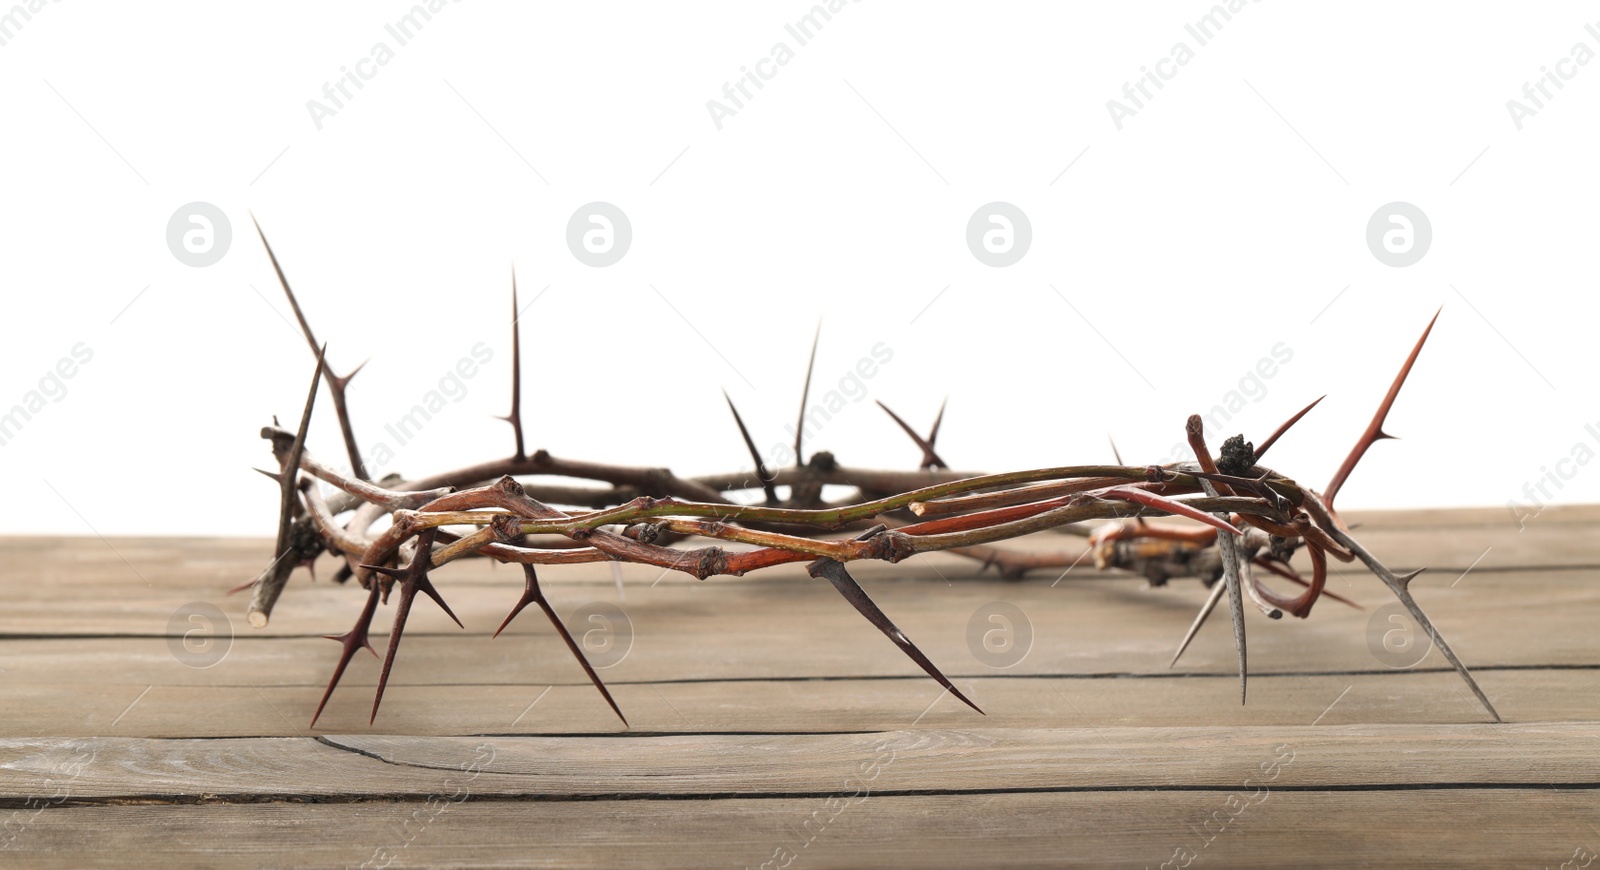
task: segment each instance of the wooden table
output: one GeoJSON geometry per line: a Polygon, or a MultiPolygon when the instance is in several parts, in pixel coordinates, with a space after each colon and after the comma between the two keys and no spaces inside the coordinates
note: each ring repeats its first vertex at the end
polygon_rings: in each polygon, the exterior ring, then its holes
{"type": "MultiPolygon", "coordinates": [[[[836,866],[1368,866],[1600,867],[1600,584],[1600,507],[1549,509],[1519,531],[1507,510],[1364,514],[1356,535],[1394,567],[1431,566],[1412,588],[1507,720],[1493,726],[1436,650],[1405,668],[1405,625],[1378,608],[1393,601],[1376,579],[1341,564],[1329,587],[1367,606],[1363,612],[1323,599],[1309,621],[1249,616],[1250,703],[1241,707],[1228,619],[1214,618],[1174,670],[1166,662],[1205,595],[1194,580],[1159,589],[1084,568],[1013,583],[975,576],[972,563],[941,555],[855,571],[875,600],[988,714],[980,716],[943,692],[824,584],[796,569],[702,582],[633,565],[623,568],[631,642],[598,622],[576,626],[598,651],[628,654],[603,672],[632,726],[623,729],[535,609],[496,640],[489,636],[520,593],[520,573],[482,563],[452,566],[437,576],[466,631],[420,600],[376,725],[367,725],[379,663],[362,653],[315,730],[308,726],[338,649],[318,636],[346,631],[360,605],[360,591],[296,575],[266,630],[248,628],[242,598],[222,595],[269,559],[267,541],[194,539],[1,539],[6,599],[0,622],[0,864],[465,865],[813,867],[836,866]],[[991,602],[1009,602],[1023,613],[1033,636],[1022,661],[1000,668],[1023,635],[983,619],[991,602]],[[220,605],[223,624],[186,620],[192,602],[220,605]]],[[[583,566],[545,571],[550,598],[569,621],[585,603],[619,604],[610,570],[583,566]]],[[[1044,545],[1073,547],[1077,539],[1046,535],[1044,545]]]]}

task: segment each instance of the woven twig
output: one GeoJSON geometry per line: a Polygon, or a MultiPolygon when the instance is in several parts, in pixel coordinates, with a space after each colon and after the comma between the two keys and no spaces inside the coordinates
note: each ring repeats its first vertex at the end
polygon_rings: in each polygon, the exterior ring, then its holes
{"type": "Polygon", "coordinates": [[[696,576],[741,575],[787,563],[808,562],[811,576],[827,579],[853,607],[945,688],[978,710],[875,604],[846,569],[849,562],[867,559],[897,562],[919,553],[947,551],[977,560],[1007,577],[1092,559],[1098,567],[1127,570],[1159,586],[1174,577],[1195,576],[1215,588],[1178,650],[1178,656],[1224,594],[1229,598],[1244,700],[1247,672],[1244,609],[1247,601],[1272,618],[1308,615],[1325,591],[1327,560],[1362,561],[1401,600],[1496,721],[1500,716],[1409,592],[1410,575],[1396,575],[1353,539],[1332,506],[1336,495],[1372,443],[1386,437],[1381,427],[1434,324],[1419,339],[1367,429],[1321,495],[1261,463],[1262,455],[1317,403],[1296,414],[1256,448],[1239,435],[1226,440],[1218,457],[1211,455],[1198,414],[1185,427],[1196,461],[1153,466],[1083,465],[983,475],[950,471],[935,447],[945,407],[925,437],[879,402],[921,452],[918,471],[852,469],[825,452],[799,462],[807,395],[817,346],[813,341],[797,427],[795,467],[768,470],[731,398],[726,400],[756,471],[682,478],[663,468],[638,468],[557,458],[544,451],[526,452],[520,400],[521,345],[513,278],[513,393],[509,414],[515,453],[424,478],[368,480],[344,396],[352,376],[333,376],[270,245],[267,253],[317,360],[310,393],[296,433],[273,426],[262,429],[278,461],[281,508],[275,559],[251,585],[250,622],[264,626],[293,568],[329,550],[346,561],[336,580],[356,579],[367,595],[354,627],[339,637],[343,652],[313,719],[314,725],[356,651],[367,648],[371,622],[395,585],[401,589],[371,716],[375,720],[415,596],[424,593],[453,617],[431,574],[461,557],[488,558],[524,566],[525,589],[501,629],[530,603],[537,603],[619,719],[623,713],[540,589],[536,567],[605,561],[647,564],[696,576]],[[348,474],[318,460],[304,444],[319,384],[330,387],[349,463],[348,474]],[[1087,535],[1085,546],[1056,552],[1016,551],[995,544],[1054,528],[1087,535]],[[1256,567],[1301,585],[1304,591],[1289,597],[1261,582],[1256,567]],[[824,485],[850,485],[857,496],[834,504],[821,498],[824,485]],[[608,488],[563,486],[541,482],[551,476],[597,481],[608,488]],[[1144,517],[1182,516],[1193,526],[1150,525],[1144,517]],[[1302,549],[1311,565],[1308,580],[1290,562],[1302,549]],[[737,494],[759,488],[761,504],[740,503],[737,494]],[[370,531],[386,516],[391,522],[379,535],[370,531]],[[1110,520],[1090,531],[1077,524],[1110,520]]]}

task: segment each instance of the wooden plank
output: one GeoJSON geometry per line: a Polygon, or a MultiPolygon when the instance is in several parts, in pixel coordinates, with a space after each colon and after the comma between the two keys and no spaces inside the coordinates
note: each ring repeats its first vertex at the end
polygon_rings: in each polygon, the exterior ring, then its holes
{"type": "MultiPolygon", "coordinates": [[[[375,727],[369,725],[375,665],[348,676],[314,729],[309,726],[322,686],[180,686],[143,684],[6,684],[0,711],[0,735],[226,737],[391,733],[419,735],[526,734],[772,733],[870,731],[900,728],[921,714],[920,726],[938,728],[984,727],[1039,728],[1073,726],[1300,725],[1323,715],[1322,723],[1482,723],[1486,717],[1453,672],[1438,670],[1351,674],[1259,676],[1251,679],[1249,704],[1239,705],[1236,675],[1121,678],[956,677],[956,684],[989,714],[982,718],[922,676],[869,679],[711,681],[674,683],[613,683],[610,688],[630,723],[626,730],[580,673],[560,673],[561,683],[450,685],[391,684],[375,727]]],[[[1600,709],[1600,669],[1566,670],[1485,670],[1475,674],[1507,722],[1594,721],[1600,709]]]]}
{"type": "MultiPolygon", "coordinates": [[[[173,613],[185,605],[202,601],[219,609],[240,635],[300,637],[346,631],[365,598],[364,590],[324,582],[310,585],[300,573],[265,629],[248,629],[243,616],[246,597],[224,595],[221,586],[146,587],[134,582],[91,588],[28,581],[15,583],[16,594],[0,617],[0,638],[54,636],[166,636],[173,613]]],[[[944,557],[918,557],[898,565],[861,563],[851,569],[868,588],[906,583],[932,606],[953,604],[1013,597],[1016,591],[1052,587],[1071,599],[1073,609],[1135,605],[1190,610],[1204,597],[1197,580],[1179,579],[1158,590],[1148,590],[1140,577],[1088,572],[1038,576],[1024,581],[1003,581],[956,570],[971,567],[944,557]]],[[[644,603],[681,604],[687,616],[731,611],[755,601],[785,601],[831,587],[784,567],[753,578],[715,578],[705,581],[624,565],[624,604],[644,603]]],[[[1519,598],[1530,582],[1549,583],[1556,595],[1581,596],[1600,568],[1521,570],[1500,565],[1500,549],[1490,550],[1463,580],[1462,575],[1475,556],[1484,554],[1484,545],[1461,545],[1472,552],[1457,570],[1429,570],[1415,585],[1420,595],[1450,595],[1444,589],[1479,588],[1519,598]]],[[[472,566],[483,578],[444,574],[440,591],[474,632],[493,632],[523,589],[520,575],[479,564],[472,566]]],[[[1334,562],[1329,590],[1376,607],[1393,600],[1378,580],[1359,567],[1334,562]]],[[[602,579],[552,584],[550,597],[563,613],[592,600],[619,603],[609,570],[602,579]]],[[[414,628],[421,631],[457,630],[432,607],[417,609],[414,628]]],[[[1348,609],[1326,598],[1317,607],[1318,614],[1348,609]]],[[[1272,584],[1288,592],[1297,588],[1275,578],[1272,584]]]]}
{"type": "MultiPolygon", "coordinates": [[[[1371,652],[1391,623],[1326,601],[1307,622],[1250,617],[1254,704],[1240,711],[1232,698],[1233,649],[1224,619],[1209,624],[1175,672],[1165,666],[1203,593],[1196,584],[1141,592],[1125,582],[1099,581],[1054,590],[1044,581],[1010,584],[925,582],[881,579],[865,583],[880,603],[947,673],[982,695],[995,690],[994,713],[1040,701],[1013,697],[1003,678],[1018,675],[1141,677],[1140,685],[1118,684],[1107,710],[1127,724],[1170,724],[1203,709],[1211,721],[1294,721],[1269,717],[1319,710],[1326,682],[1286,691],[1306,674],[1332,674],[1340,689],[1373,678],[1356,696],[1391,697],[1390,705],[1371,708],[1374,721],[1457,721],[1473,713],[1452,673],[1423,674],[1414,682],[1392,682],[1389,665],[1371,652]],[[1010,669],[996,670],[975,657],[968,635],[973,612],[994,600],[1011,601],[1029,616],[1035,635],[1028,657],[1010,669]]],[[[714,713],[729,715],[751,728],[787,730],[824,720],[855,728],[850,716],[816,715],[864,699],[869,727],[880,727],[876,713],[912,705],[934,685],[825,587],[810,583],[663,585],[632,592],[625,606],[634,624],[634,648],[622,662],[604,672],[628,710],[654,729],[675,730],[714,713]],[[678,681],[901,679],[905,687],[892,699],[880,698],[874,686],[770,687],[684,695],[678,681]],[[771,706],[769,713],[738,713],[746,697],[771,706]],[[661,698],[685,699],[675,713],[661,698]]],[[[319,638],[271,638],[241,634],[222,662],[210,668],[189,667],[164,637],[0,639],[0,671],[10,696],[31,702],[0,705],[0,733],[90,734],[115,722],[128,733],[181,737],[192,722],[197,734],[290,734],[305,726],[335,661],[335,645],[319,638]]],[[[498,623],[504,590],[479,588],[451,591],[457,611],[474,631],[462,633],[437,614],[420,609],[392,678],[383,726],[412,733],[502,731],[543,686],[563,686],[550,726],[557,731],[613,728],[565,648],[534,612],[496,641],[486,635],[498,623]]],[[[1600,589],[1583,573],[1473,574],[1453,585],[1422,578],[1414,589],[1509,718],[1580,718],[1597,709],[1592,628],[1600,612],[1600,589]],[[1553,667],[1578,669],[1533,676],[1521,669],[1553,667]]],[[[323,727],[363,730],[378,663],[364,654],[352,664],[323,727]]],[[[354,603],[346,590],[324,587],[302,598],[306,608],[326,610],[312,630],[340,631],[354,603]]],[[[586,595],[564,586],[551,594],[568,615],[586,595]]],[[[1362,599],[1378,606],[1387,593],[1370,588],[1362,599]]],[[[1419,667],[1443,668],[1435,651],[1419,667]]],[[[1040,710],[1062,713],[1047,696],[1040,710]]]]}
{"type": "MultiPolygon", "coordinates": [[[[1600,615],[1598,506],[1547,510],[1520,532],[1505,509],[1351,515],[1362,539],[1391,564],[1447,566],[1416,581],[1416,593],[1512,724],[1492,727],[1436,653],[1412,669],[1392,669],[1371,650],[1390,596],[1371,578],[1342,564],[1330,587],[1369,606],[1361,613],[1324,600],[1308,622],[1250,617],[1251,704],[1240,708],[1227,621],[1208,625],[1175,673],[1165,663],[1204,594],[1192,580],[1157,590],[1079,569],[1052,589],[1050,576],[1017,584],[974,577],[971,563],[941,555],[853,568],[879,604],[991,715],[975,714],[941,691],[828,589],[797,568],[706,582],[625,566],[632,652],[604,673],[634,726],[624,731],[535,612],[497,641],[488,638],[521,586],[515,573],[477,562],[442,573],[441,588],[471,630],[459,631],[424,603],[415,616],[375,729],[366,724],[377,663],[359,656],[312,739],[306,725],[334,661],[335,646],[313,635],[344,631],[358,606],[357,591],[298,578],[266,632],[244,629],[242,601],[218,593],[254,573],[271,545],[263,540],[0,539],[15,593],[0,621],[1,850],[40,867],[119,862],[235,864],[504,864],[582,866],[777,865],[793,849],[789,866],[1173,866],[1192,848],[1190,866],[1561,865],[1581,849],[1600,850],[1600,676],[1592,630],[1600,615]],[[190,601],[213,601],[234,616],[238,634],[220,664],[192,668],[168,646],[172,612],[190,601]],[[1035,632],[1028,656],[1005,670],[987,666],[967,638],[978,608],[997,600],[1020,607],[1035,632]],[[1287,751],[1269,798],[1229,817],[1247,779],[1287,751]],[[868,799],[852,801],[812,839],[818,816],[877,760],[868,799]],[[458,805],[426,800],[459,792],[464,770],[489,752],[458,805]],[[35,811],[65,781],[63,805],[35,811]],[[1214,840],[1202,832],[1207,819],[1229,822],[1214,840]]],[[[608,568],[594,565],[547,572],[551,596],[564,614],[589,601],[618,603],[608,568]]],[[[1021,546],[1077,547],[1077,539],[1046,534],[1021,546]]]]}
{"type": "Polygon", "coordinates": [[[892,797],[872,794],[843,805],[816,798],[648,801],[522,802],[477,799],[449,804],[447,791],[436,802],[383,800],[360,804],[261,803],[190,806],[105,806],[52,809],[28,818],[7,854],[30,866],[71,868],[140,862],[158,866],[481,866],[637,868],[764,867],[815,868],[1130,867],[1309,867],[1553,867],[1600,850],[1594,790],[1529,789],[1308,792],[1273,790],[1262,799],[1236,785],[1228,790],[1183,792],[1111,792],[892,797]]]}
{"type": "Polygon", "coordinates": [[[617,738],[571,737],[433,737],[337,735],[319,738],[176,739],[108,738],[0,739],[0,800],[16,806],[61,782],[70,782],[62,805],[120,801],[171,802],[289,800],[347,801],[435,794],[465,769],[479,769],[476,791],[492,798],[605,799],[669,796],[687,798],[822,796],[852,792],[851,782],[869,776],[874,794],[924,794],[1029,790],[1080,791],[1230,789],[1281,765],[1275,786],[1301,789],[1493,786],[1600,788],[1600,727],[1593,723],[1536,723],[1503,725],[1350,725],[1346,726],[905,730],[865,733],[781,735],[685,734],[617,738]]]}
{"type": "MultiPolygon", "coordinates": [[[[622,605],[632,625],[632,652],[606,676],[638,680],[895,675],[915,673],[915,667],[862,620],[829,586],[813,583],[663,583],[630,590],[622,605]]],[[[1035,638],[1017,673],[1162,673],[1206,593],[1196,582],[1147,591],[1128,581],[984,583],[945,583],[905,578],[863,580],[863,585],[918,645],[953,673],[985,673],[968,642],[968,629],[980,607],[998,601],[1011,602],[1027,615],[1035,638]]],[[[143,683],[264,685],[321,683],[331,670],[336,648],[317,636],[345,632],[360,605],[349,589],[301,589],[273,626],[294,625],[297,637],[255,633],[240,619],[230,621],[237,636],[230,654],[214,668],[185,667],[164,639],[173,613],[188,600],[179,594],[163,600],[132,594],[112,606],[78,597],[57,603],[56,610],[101,611],[105,629],[119,628],[141,636],[49,640],[61,618],[38,611],[34,634],[1,639],[7,678],[36,683],[103,681],[108,667],[127,670],[143,683]]],[[[1584,665],[1596,661],[1590,629],[1600,614],[1600,589],[1590,572],[1474,573],[1461,577],[1423,575],[1411,588],[1468,665],[1584,665]]],[[[417,605],[395,676],[399,681],[498,682],[562,679],[564,665],[551,676],[530,676],[528,657],[566,659],[559,641],[537,612],[527,612],[498,640],[488,639],[519,592],[508,588],[445,588],[468,631],[458,629],[428,601],[417,605]]],[[[1367,637],[1378,609],[1394,601],[1375,579],[1346,573],[1342,565],[1329,586],[1368,606],[1364,612],[1324,599],[1309,620],[1269,620],[1249,609],[1253,672],[1361,671],[1384,666],[1372,654],[1367,637]]],[[[1226,620],[1209,624],[1179,667],[1187,671],[1217,672],[1235,669],[1226,620]]],[[[568,617],[585,602],[617,603],[613,589],[606,587],[553,589],[551,599],[568,617]]],[[[383,608],[374,627],[382,633],[391,618],[392,608],[383,608]]],[[[1379,614],[1379,636],[1391,626],[1379,614]]]]}

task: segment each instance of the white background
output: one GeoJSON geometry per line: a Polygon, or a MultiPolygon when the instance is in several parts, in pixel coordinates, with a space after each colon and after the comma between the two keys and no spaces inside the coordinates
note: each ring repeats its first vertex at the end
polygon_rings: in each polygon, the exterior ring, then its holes
{"type": "MultiPolygon", "coordinates": [[[[717,389],[727,387],[764,446],[787,441],[813,327],[822,319],[816,398],[882,341],[894,356],[813,442],[851,465],[913,467],[918,452],[870,402],[876,397],[923,427],[949,394],[941,452],[958,469],[989,470],[1109,460],[1108,434],[1131,463],[1167,460],[1188,414],[1214,406],[1279,342],[1294,356],[1225,430],[1258,439],[1318,394],[1330,395],[1273,453],[1271,465],[1320,488],[1358,435],[1428,317],[1444,313],[1387,427],[1404,440],[1377,445],[1344,491],[1341,506],[1505,505],[1592,436],[1594,351],[1598,61],[1585,66],[1518,131],[1505,104],[1581,41],[1600,51],[1595,4],[1248,4],[1203,48],[1184,30],[1209,4],[848,4],[803,48],[784,29],[808,4],[518,4],[471,0],[447,5],[403,48],[385,31],[408,3],[136,4],[68,0],[43,6],[0,46],[0,274],[8,325],[0,349],[0,411],[19,401],[79,341],[94,357],[0,452],[0,530],[11,533],[272,534],[276,489],[248,469],[272,463],[257,430],[275,414],[293,426],[313,365],[248,219],[258,216],[339,372],[372,358],[350,393],[362,444],[370,445],[479,341],[497,356],[390,466],[415,475],[511,452],[507,405],[511,263],[529,306],[523,319],[529,444],[570,458],[661,465],[692,475],[748,464],[717,389]],[[567,251],[564,228],[578,206],[602,199],[630,215],[634,244],[619,264],[592,269],[567,251]],[[1032,249],[1007,269],[979,264],[964,242],[973,210],[996,199],[1016,204],[1032,220],[1032,249]],[[1365,226],[1381,204],[1415,202],[1432,220],[1433,246],[1416,266],[1391,268],[1367,250],[1365,226]],[[190,201],[214,202],[232,220],[233,246],[214,267],[191,268],[167,250],[167,221],[190,201]],[[1105,104],[1182,40],[1196,57],[1118,131],[1105,104]],[[782,40],[796,55],[719,131],[705,105],[782,40]],[[318,130],[306,105],[382,40],[396,55],[318,130]]],[[[1600,469],[1570,465],[1558,503],[1600,499],[1600,469]]],[[[330,460],[343,454],[325,394],[309,446],[330,460]]]]}

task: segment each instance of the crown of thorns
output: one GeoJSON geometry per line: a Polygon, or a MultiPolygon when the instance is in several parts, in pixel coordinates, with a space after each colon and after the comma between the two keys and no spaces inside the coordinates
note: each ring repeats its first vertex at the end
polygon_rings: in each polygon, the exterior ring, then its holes
{"type": "Polygon", "coordinates": [[[370,719],[375,720],[415,597],[424,593],[460,625],[430,575],[457,558],[485,558],[522,565],[525,587],[495,636],[530,604],[537,604],[622,723],[622,711],[540,588],[536,566],[602,562],[646,564],[704,577],[742,574],[791,562],[808,562],[809,575],[826,579],[852,606],[943,687],[981,713],[871,599],[845,568],[853,560],[899,561],[917,553],[949,551],[1013,579],[1037,569],[1075,565],[1090,556],[1098,567],[1126,570],[1160,586],[1173,577],[1197,576],[1212,592],[1172,659],[1176,661],[1225,592],[1229,601],[1244,701],[1248,673],[1244,616],[1246,601],[1272,618],[1307,617],[1322,595],[1350,604],[1325,588],[1328,560],[1360,561],[1395,594],[1498,723],[1498,713],[1411,594],[1409,584],[1421,570],[1399,576],[1354,539],[1332,506],[1341,487],[1372,444],[1387,437],[1383,424],[1438,317],[1430,320],[1365,430],[1321,494],[1260,463],[1266,452],[1321,399],[1295,414],[1257,446],[1234,435],[1212,456],[1199,414],[1189,417],[1184,430],[1195,461],[1143,466],[1079,465],[980,475],[951,471],[935,449],[944,407],[926,437],[878,402],[923,454],[917,471],[849,469],[825,451],[801,462],[805,411],[816,354],[815,338],[802,392],[792,467],[769,470],[731,399],[727,403],[755,470],[685,479],[667,470],[578,461],[526,450],[521,412],[521,353],[515,278],[512,287],[513,377],[509,421],[516,441],[513,455],[422,478],[369,478],[358,448],[345,396],[354,374],[334,375],[264,234],[263,244],[317,363],[297,431],[265,427],[279,470],[280,510],[274,561],[250,584],[249,622],[264,626],[293,569],[329,551],[345,560],[335,580],[356,579],[367,595],[353,628],[337,637],[342,653],[311,722],[315,724],[357,650],[374,651],[368,635],[379,606],[400,590],[370,719]],[[304,445],[320,383],[327,380],[349,462],[349,474],[318,461],[304,445]],[[1021,551],[992,546],[998,542],[1054,528],[1086,535],[1086,547],[1056,552],[1021,551]],[[1263,583],[1257,569],[1296,584],[1304,590],[1289,596],[1263,583]],[[598,481],[603,487],[521,483],[519,477],[598,481]],[[835,503],[823,499],[824,485],[851,486],[854,496],[835,503]],[[1146,524],[1154,516],[1187,517],[1193,527],[1146,524]],[[740,503],[731,496],[760,488],[761,504],[740,503]],[[1303,550],[1310,565],[1309,580],[1291,562],[1303,550]],[[719,542],[700,546],[674,546],[693,538],[719,542]],[[1089,532],[1076,523],[1112,519],[1089,532]],[[387,516],[391,523],[380,534],[371,531],[387,516]],[[338,490],[326,496],[319,480],[338,490]]]}

